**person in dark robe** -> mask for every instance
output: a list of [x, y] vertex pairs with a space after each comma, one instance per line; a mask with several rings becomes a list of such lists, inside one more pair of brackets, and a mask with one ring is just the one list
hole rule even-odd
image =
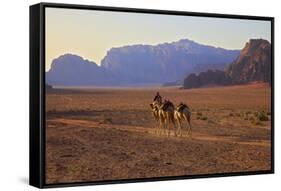
[[160, 92], [157, 92], [155, 98], [154, 96], [154, 100], [152, 101], [156, 101], [160, 104], [162, 104], [162, 98], [160, 94], [158, 93]]

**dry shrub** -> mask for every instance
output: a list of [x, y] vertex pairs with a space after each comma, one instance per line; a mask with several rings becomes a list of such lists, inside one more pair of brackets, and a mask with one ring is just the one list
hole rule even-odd
[[260, 121], [268, 121], [269, 119], [269, 117], [264, 113], [266, 112], [261, 111], [263, 112], [259, 112], [257, 116], [257, 119]]
[[202, 112], [197, 112], [197, 116], [202, 116]]
[[200, 118], [202, 119], [200, 120], [205, 120], [209, 119], [205, 116], [204, 116]]
[[247, 115], [252, 114], [252, 111], [246, 111], [245, 114]]

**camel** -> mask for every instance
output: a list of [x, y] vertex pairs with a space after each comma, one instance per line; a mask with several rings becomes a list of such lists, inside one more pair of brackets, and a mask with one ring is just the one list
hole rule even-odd
[[189, 107], [185, 104], [181, 103], [176, 107], [174, 114], [174, 117], [177, 122], [178, 126], [178, 130], [180, 134], [181, 137], [182, 135], [182, 131], [181, 127], [185, 120], [186, 123], [186, 127], [188, 131], [188, 135], [189, 133], [191, 137], [192, 135], [191, 118], [191, 111]]
[[[175, 125], [174, 112], [174, 106], [171, 101], [165, 100], [163, 104], [159, 103], [156, 101], [155, 101], [151, 104], [150, 105], [154, 117], [159, 123], [159, 130], [161, 135], [161, 128], [164, 128], [164, 132], [167, 128], [168, 130], [168, 136], [170, 136], [170, 128], [172, 124], [175, 130], [176, 130]], [[176, 131], [175, 132], [175, 137], [176, 135]]]
[[164, 121], [164, 119], [162, 115], [162, 112], [160, 112], [160, 104], [156, 101], [155, 101], [151, 104], [150, 105], [150, 106], [152, 110], [152, 114], [154, 118], [158, 123], [159, 125], [160, 126], [156, 127], [155, 132], [157, 135], [158, 133], [161, 134], [161, 129], [163, 125]]

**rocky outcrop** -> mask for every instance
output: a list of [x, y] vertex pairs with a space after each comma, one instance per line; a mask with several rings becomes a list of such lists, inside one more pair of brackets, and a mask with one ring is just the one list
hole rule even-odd
[[258, 81], [271, 83], [271, 44], [267, 40], [259, 39], [251, 39], [245, 46], [242, 50], [239, 57], [234, 63], [230, 65], [226, 71], [227, 75], [228, 75], [232, 78], [233, 82], [237, 84], [253, 82], [254, 81]]
[[231, 78], [229, 76], [228, 77], [224, 71], [217, 70], [213, 71], [214, 70], [208, 70], [208, 71], [200, 73], [199, 75], [193, 74], [189, 75], [184, 81], [184, 87], [187, 88], [193, 88], [204, 87], [217, 86], [230, 85], [232, 82]]
[[271, 83], [271, 45], [268, 41], [261, 39], [251, 39], [245, 46], [242, 50], [238, 58], [231, 64], [228, 67], [225, 71], [210, 71], [201, 73], [198, 75], [192, 74], [186, 77], [184, 81], [184, 88], [195, 88], [213, 85], [223, 85], [240, 84], [244, 84], [254, 82], [264, 82]]
[[68, 86], [77, 86], [104, 85], [109, 84], [114, 82], [113, 76], [93, 62], [86, 60], [79, 56], [71, 54], [65, 54], [53, 60], [50, 70], [46, 74], [46, 83], [53, 85]]

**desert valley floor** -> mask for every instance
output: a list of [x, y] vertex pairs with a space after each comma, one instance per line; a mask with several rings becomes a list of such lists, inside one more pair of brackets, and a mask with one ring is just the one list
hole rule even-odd
[[[177, 88], [149, 88], [123, 89], [113, 88], [73, 89], [56, 89], [47, 91], [46, 100], [46, 183], [50, 184], [55, 183], [80, 182], [91, 181], [156, 177], [248, 171], [271, 170], [271, 113], [270, 103], [271, 89], [267, 84], [253, 84], [251, 85], [207, 88], [184, 90]], [[154, 132], [157, 124], [152, 116], [149, 106], [157, 90], [162, 96], [177, 104], [182, 101], [190, 106], [192, 110], [192, 122], [193, 132], [192, 137], [185, 135], [181, 137], [158, 135]], [[259, 119], [260, 112], [264, 115], [264, 120]]]

